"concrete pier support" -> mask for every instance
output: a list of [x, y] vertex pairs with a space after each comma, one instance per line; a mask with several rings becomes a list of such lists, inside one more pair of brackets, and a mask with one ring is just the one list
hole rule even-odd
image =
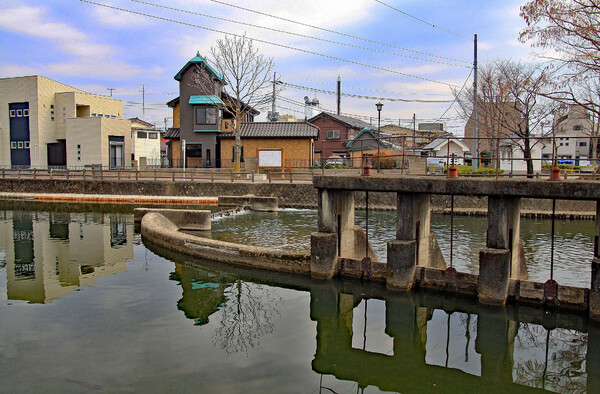
[[600, 321], [600, 201], [597, 201], [595, 226], [594, 249], [594, 257], [591, 263], [591, 284], [589, 300], [589, 317], [593, 320]]
[[322, 279], [329, 279], [335, 276], [339, 270], [339, 257], [353, 257], [355, 250], [355, 232], [354, 191], [335, 191], [320, 189], [318, 195], [318, 232], [311, 235], [311, 276]]
[[431, 242], [430, 237], [430, 194], [419, 194], [397, 193], [396, 240], [388, 242], [387, 287], [392, 289], [408, 291], [414, 287], [414, 274], [416, 265], [429, 266]]
[[521, 257], [519, 244], [520, 226], [520, 197], [489, 196], [488, 201], [488, 223], [486, 248], [480, 251], [480, 263], [478, 289], [478, 296], [481, 303], [492, 305], [504, 305], [508, 296], [509, 280], [512, 277], [519, 279], [521, 268]]

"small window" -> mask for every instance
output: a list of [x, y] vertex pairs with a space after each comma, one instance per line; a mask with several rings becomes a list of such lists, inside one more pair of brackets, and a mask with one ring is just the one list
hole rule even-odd
[[23, 115], [24, 117], [28, 117], [29, 115], [29, 111], [28, 109], [24, 109], [23, 111]]
[[98, 115], [95, 113], [91, 113], [91, 117], [95, 117]]
[[147, 137], [147, 132], [139, 131], [137, 133], [137, 138], [140, 139], [146, 139]]
[[77, 146], [77, 149], [81, 149], [81, 145], [79, 143]]
[[53, 109], [54, 109], [54, 105], [50, 105], [50, 108]]
[[29, 149], [30, 147], [30, 143], [29, 141], [25, 141], [24, 143], [24, 147], [25, 149]]
[[10, 117], [15, 117], [16, 115], [16, 111], [14, 110], [10, 110]]
[[196, 125], [213, 124], [217, 124], [217, 109], [213, 107], [196, 107]]
[[20, 109], [19, 108], [16, 112], [16, 116], [18, 117], [22, 117], [22, 110]]
[[114, 115], [110, 115], [110, 118], [114, 119], [117, 117]]
[[158, 139], [158, 133], [155, 132], [151, 132], [148, 134], [148, 138], [151, 139]]
[[55, 120], [54, 116], [51, 116], [51, 121], [54, 121]]
[[580, 142], [579, 145], [581, 147], [585, 147], [587, 146], [587, 142]]
[[17, 145], [18, 147], [18, 149], [23, 149], [23, 141], [18, 141]]
[[15, 149], [17, 148], [17, 144], [16, 141], [11, 141], [11, 149]]
[[110, 118], [110, 115], [106, 114], [104, 114], [105, 119], [106, 118]]
[[574, 129], [572, 130], [579, 131], [583, 130], [583, 126], [581, 125], [574, 125], [573, 128]]
[[563, 143], [560, 143], [559, 146], [563, 146]]
[[569, 146], [569, 143], [565, 143], [565, 146]]
[[327, 139], [339, 139], [340, 137], [340, 131], [338, 130], [328, 130], [327, 133]]

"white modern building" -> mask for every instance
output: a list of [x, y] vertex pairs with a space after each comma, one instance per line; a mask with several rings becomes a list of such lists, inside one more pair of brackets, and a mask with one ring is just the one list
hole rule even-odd
[[[527, 162], [524, 158], [523, 151], [518, 143], [509, 139], [502, 141], [499, 145], [500, 169], [507, 173], [522, 174], [527, 174]], [[531, 157], [533, 165], [533, 172], [536, 173], [541, 172], [542, 166], [542, 143], [535, 140], [531, 149]]]
[[131, 121], [123, 119], [123, 102], [106, 96], [91, 94], [42, 76], [26, 76], [11, 78], [0, 78], [0, 165], [16, 167], [67, 167], [72, 168], [90, 165], [102, 165], [108, 167], [119, 168], [131, 166]]
[[139, 166], [144, 160], [147, 166], [157, 167], [161, 167], [161, 140], [160, 131], [154, 128], [154, 125], [138, 118], [131, 118], [131, 136], [133, 143], [133, 159]]
[[552, 150], [554, 145], [556, 159], [560, 161], [571, 161], [572, 164], [579, 165], [581, 161], [587, 161], [590, 157], [590, 153], [591, 137], [594, 125], [589, 113], [585, 108], [577, 105], [572, 105], [565, 108], [562, 112], [555, 115], [553, 122], [553, 127], [548, 137], [543, 142], [543, 155], [544, 159], [549, 160], [553, 159]]

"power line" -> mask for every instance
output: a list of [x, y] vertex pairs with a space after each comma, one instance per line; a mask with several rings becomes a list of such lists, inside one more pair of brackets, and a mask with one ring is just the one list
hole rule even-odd
[[465, 81], [459, 92], [456, 94], [455, 95], [454, 99], [450, 105], [444, 112], [440, 117], [440, 119], [444, 117], [446, 114], [452, 107], [457, 100], [457, 99], [464, 89], [469, 79], [473, 72], [473, 69], [471, 69], [471, 71], [465, 80]]
[[464, 64], [456, 64], [434, 60], [427, 59], [381, 50], [341, 42], [308, 35], [263, 26], [255, 24], [238, 21], [231, 19], [215, 16], [167, 6], [147, 2], [139, 0], [130, 0], [130, 1], [137, 3], [174, 11], [182, 13], [190, 14], [223, 21], [266, 30], [299, 37], [345, 46], [358, 49], [365, 50], [395, 56], [407, 58], [415, 60], [457, 67], [468, 68], [471, 66]]
[[[418, 95], [435, 96], [446, 96], [448, 93], [425, 93], [405, 92], [401, 92], [403, 93], [393, 91], [378, 89], [373, 89], [361, 87], [343, 85], [345, 89], [356, 90], [369, 91], [382, 93], [395, 94], [401, 95], [402, 94], [415, 95], [420, 94]], [[288, 78], [300, 80], [326, 85], [331, 85], [331, 82], [327, 82], [306, 78], [284, 73], [279, 73], [280, 76], [284, 76]]]
[[451, 87], [457, 87], [456, 85], [427, 78], [417, 76], [386, 68], [370, 65], [363, 63], [320, 53], [273, 42], [249, 37], [233, 33], [189, 23], [166, 18], [131, 10], [95, 2], [88, 0], [79, 0], [82, 2], [133, 14], [169, 22], [219, 33], [240, 38], [244, 37], [253, 41], [266, 44], [280, 47], [296, 51], [314, 55], [351, 64], [357, 65], [373, 69], [387, 72], [412, 78], [435, 83]]
[[210, 0], [213, 2], [226, 6], [235, 8], [249, 12], [295, 24], [320, 30], [339, 35], [355, 39], [380, 45], [394, 48], [409, 52], [415, 53], [428, 56], [463, 63], [470, 64], [470, 62], [437, 55], [424, 52], [401, 47], [353, 35], [344, 33], [297, 21], [286, 18], [273, 15], [263, 12], [216, 0]]
[[470, 41], [473, 41], [473, 39], [464, 36], [446, 29], [442, 28], [424, 20], [410, 14], [394, 7], [388, 4], [387, 4], [380, 0], [374, 0], [377, 2], [404, 15], [409, 17], [420, 22], [429, 26], [445, 32], [456, 36]]
[[[364, 99], [383, 101], [400, 102], [423, 103], [445, 103], [452, 102], [449, 100], [431, 100], [413, 99], [391, 98], [387, 98], [361, 95], [345, 93], [341, 93], [342, 96], [349, 97]], [[326, 90], [303, 86], [283, 82], [283, 85], [302, 90], [308, 90], [320, 93], [332, 95], [337, 95], [337, 92], [330, 91]]]

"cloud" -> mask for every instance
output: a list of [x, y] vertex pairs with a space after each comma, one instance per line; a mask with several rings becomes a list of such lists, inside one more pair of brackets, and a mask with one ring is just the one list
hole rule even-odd
[[21, 6], [22, 7], [6, 8], [2, 9], [0, 13], [0, 28], [28, 35], [55, 40], [83, 40], [87, 38], [84, 34], [68, 25], [63, 23], [59, 23], [49, 22], [42, 20], [44, 11], [40, 8]]
[[0, 65], [0, 77], [6, 78], [7, 77], [16, 77], [28, 75], [36, 75], [40, 73], [37, 68], [21, 66], [17, 65]]
[[69, 41], [61, 44], [60, 43], [60, 47], [67, 52], [78, 57], [87, 58], [105, 58], [113, 54], [116, 51], [111, 46], [100, 44], [91, 43], [82, 41]]

